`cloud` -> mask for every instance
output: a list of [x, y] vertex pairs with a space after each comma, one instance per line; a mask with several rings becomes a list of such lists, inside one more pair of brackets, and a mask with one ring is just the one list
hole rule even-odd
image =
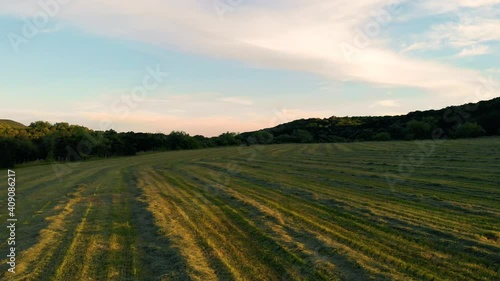
[[145, 99], [144, 102], [153, 103], [172, 103], [172, 100], [166, 99]]
[[[186, 0], [182, 1], [164, 0], [144, 0], [139, 2], [130, 0], [89, 0], [84, 2], [74, 1], [61, 8], [58, 19], [87, 31], [103, 36], [138, 40], [168, 48], [176, 48], [210, 56], [238, 60], [254, 66], [309, 72], [337, 81], [349, 80], [377, 85], [413, 87], [436, 93], [453, 93], [461, 96], [474, 90], [471, 80], [481, 79], [481, 72], [426, 60], [416, 60], [390, 48], [384, 34], [385, 27], [401, 15], [389, 5], [399, 2], [395, 0], [361, 0], [357, 1], [339, 0], [276, 0], [271, 3], [246, 2], [225, 13], [222, 19], [214, 8], [212, 1]], [[452, 44], [463, 46], [464, 42], [480, 42], [498, 39], [498, 20], [486, 20], [467, 23], [437, 26], [433, 32], [440, 39], [444, 39], [450, 29], [453, 35]], [[30, 16], [36, 8], [36, 0], [30, 6], [23, 1], [23, 5], [4, 0], [0, 2], [2, 12], [24, 16]], [[491, 5], [498, 1], [463, 1], [451, 1], [454, 5], [440, 5], [443, 10], [459, 7], [473, 8]], [[361, 47], [356, 43], [360, 37], [376, 30], [377, 26], [383, 31], [373, 36], [369, 36], [368, 45]], [[341, 46], [354, 46], [352, 59]], [[426, 47], [423, 43], [411, 46], [406, 52]], [[434, 1], [425, 0], [423, 5], [431, 6]]]
[[401, 53], [405, 53], [420, 50], [435, 50], [440, 49], [441, 45], [439, 41], [430, 41], [428, 42], [417, 42], [410, 45], [401, 50]]
[[[500, 21], [497, 15], [490, 15], [491, 18], [486, 15], [481, 15], [471, 16], [467, 14], [461, 14], [458, 22], [451, 22], [436, 24], [431, 27], [431, 30], [418, 35], [414, 35], [415, 42], [404, 48], [401, 52], [404, 53], [417, 50], [440, 50], [448, 47], [453, 48], [475, 47], [476, 45], [500, 41]], [[481, 45], [477, 51], [486, 51], [487, 45]], [[465, 54], [469, 53], [466, 50]]]
[[59, 26], [54, 26], [56, 27], [50, 27], [42, 29], [40, 29], [40, 32], [43, 33], [52, 33], [57, 32], [63, 30], [63, 27]]
[[421, 8], [423, 8], [432, 13], [437, 13], [456, 12], [460, 9], [467, 8], [474, 8], [491, 7], [495, 5], [500, 3], [500, 0], [458, 0], [438, 1], [430, 0], [428, 1], [420, 1], [419, 3]]
[[247, 97], [223, 97], [225, 98], [221, 98], [218, 100], [228, 103], [230, 103], [242, 105], [253, 105], [254, 103], [255, 102], [251, 99]]
[[262, 124], [253, 119], [243, 118], [238, 118], [234, 116], [221, 115], [201, 116], [187, 116], [177, 115], [173, 112], [166, 114], [165, 112], [159, 113], [142, 110], [140, 111], [135, 111], [129, 116], [122, 118], [113, 114], [105, 112], [80, 112], [81, 116], [85, 118], [90, 126], [97, 127], [102, 120], [106, 120], [111, 123], [113, 128], [119, 131], [126, 131], [130, 130], [140, 132], [159, 132], [168, 133], [172, 131], [184, 131], [193, 135], [198, 134], [209, 136], [217, 135], [225, 131], [231, 131], [238, 132], [255, 130], [259, 128]]
[[493, 74], [500, 74], [500, 68], [490, 68], [486, 70], [488, 73]]
[[437, 25], [433, 27], [433, 31], [429, 36], [432, 38], [444, 40], [448, 41], [450, 45], [458, 47], [468, 46], [483, 42], [494, 41], [500, 41], [500, 33], [497, 31], [500, 30], [500, 19], [490, 19], [470, 18], [462, 18], [460, 23], [450, 23]]
[[460, 57], [473, 56], [484, 55], [490, 53], [489, 46], [479, 45], [477, 46], [473, 46], [470, 48], [465, 48], [457, 55]]
[[398, 101], [394, 100], [380, 100], [369, 106], [372, 107], [400, 107], [400, 105]]

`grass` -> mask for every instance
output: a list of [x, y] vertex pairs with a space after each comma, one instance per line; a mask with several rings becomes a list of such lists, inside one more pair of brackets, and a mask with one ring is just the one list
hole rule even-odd
[[[299, 144], [224, 148], [159, 153], [87, 162], [74, 166], [62, 181], [57, 179], [50, 165], [17, 168], [17, 273], [11, 276], [3, 259], [0, 266], [1, 279], [18, 280], [495, 280], [500, 273], [500, 138], [442, 141], [420, 162], [411, 158], [419, 148], [415, 142], [375, 142], [340, 144]], [[389, 185], [384, 175], [389, 172], [401, 177], [395, 185]], [[6, 221], [7, 210], [4, 199], [0, 207], [0, 220]], [[1, 243], [0, 253], [7, 253], [7, 243]], [[412, 165], [401, 166], [401, 161], [414, 161]], [[2, 182], [6, 182], [6, 172], [2, 170]], [[6, 239], [6, 231], [0, 233], [0, 239]]]

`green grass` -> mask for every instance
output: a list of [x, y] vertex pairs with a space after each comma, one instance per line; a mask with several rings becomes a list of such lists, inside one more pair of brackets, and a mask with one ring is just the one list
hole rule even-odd
[[23, 124], [12, 120], [4, 119], [0, 119], [0, 127], [5, 126], [5, 127], [20, 128], [26, 128], [28, 127]]
[[[419, 146], [414, 142], [373, 142], [342, 144], [296, 144], [226, 148], [146, 154], [133, 157], [75, 163], [61, 181], [56, 177], [51, 165], [17, 168], [18, 263], [16, 275], [9, 276], [4, 259], [0, 266], [0, 279], [11, 280], [496, 280], [500, 272], [500, 137], [436, 142], [435, 149], [422, 159], [418, 158]], [[392, 186], [387, 183], [385, 173], [395, 173], [401, 180]], [[6, 221], [7, 208], [3, 199], [0, 208], [0, 221]], [[7, 244], [1, 243], [0, 253], [7, 254]], [[6, 171], [1, 171], [1, 182], [6, 186]], [[401, 161], [415, 161], [413, 165], [401, 167]], [[1, 231], [0, 239], [6, 239], [7, 231]]]

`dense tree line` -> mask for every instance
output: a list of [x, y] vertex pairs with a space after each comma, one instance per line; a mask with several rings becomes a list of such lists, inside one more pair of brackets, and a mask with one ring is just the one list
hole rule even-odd
[[48, 122], [40, 121], [29, 124], [27, 128], [10, 126], [0, 124], [0, 167], [10, 167], [16, 164], [39, 160], [48, 161], [79, 161], [94, 158], [99, 158], [134, 155], [139, 152], [193, 149], [242, 144], [236, 133], [224, 133], [217, 137], [207, 138], [203, 136], [191, 136], [184, 132], [174, 131], [167, 135], [159, 133], [137, 133], [131, 132], [119, 133], [113, 130], [103, 131], [95, 131], [85, 127], [61, 123], [52, 124]]
[[85, 127], [61, 123], [52, 124], [42, 121], [32, 123], [29, 127], [13, 126], [11, 122], [0, 123], [0, 167], [10, 167], [16, 164], [39, 160], [46, 161], [79, 161], [91, 158], [133, 155], [139, 152], [193, 149], [226, 146], [283, 143], [342, 142], [359, 141], [380, 141], [426, 139], [432, 138], [436, 131], [440, 132], [440, 137], [459, 138], [500, 135], [500, 97], [493, 100], [459, 106], [449, 107], [441, 110], [419, 111], [400, 116], [366, 117], [334, 117], [323, 119], [301, 119], [272, 128], [240, 134], [227, 132], [215, 137], [208, 138], [200, 135], [191, 136], [184, 132], [174, 131], [167, 135], [159, 133], [137, 133], [131, 132], [119, 133], [113, 130], [103, 131], [95, 131]]
[[274, 143], [346, 142], [355, 141], [377, 141], [400, 140], [431, 139], [437, 133], [440, 137], [453, 138], [466, 138], [484, 136], [500, 135], [500, 97], [492, 100], [458, 106], [453, 106], [438, 110], [420, 111], [412, 112], [406, 115], [396, 116], [368, 117], [332, 117], [324, 119], [314, 118], [297, 120], [258, 132], [242, 133], [241, 138], [246, 139], [256, 134], [269, 133], [272, 137]]

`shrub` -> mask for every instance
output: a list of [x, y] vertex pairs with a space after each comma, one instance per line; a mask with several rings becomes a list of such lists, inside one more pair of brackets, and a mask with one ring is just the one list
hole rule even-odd
[[456, 129], [454, 136], [458, 138], [466, 138], [477, 137], [481, 136], [485, 134], [485, 130], [475, 122], [466, 122], [466, 123], [459, 125]]
[[378, 133], [373, 136], [373, 140], [378, 141], [387, 141], [391, 140], [391, 135], [389, 133], [385, 132], [382, 132]]

